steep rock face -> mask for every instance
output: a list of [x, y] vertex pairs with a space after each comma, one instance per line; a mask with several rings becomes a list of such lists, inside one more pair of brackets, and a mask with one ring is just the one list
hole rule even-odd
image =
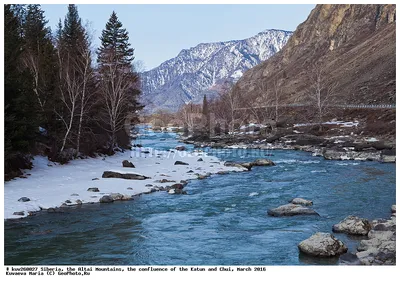
[[280, 50], [285, 45], [292, 33], [292, 32], [277, 30], [267, 30], [247, 39], [213, 43], [203, 43], [189, 49], [185, 49], [180, 52], [178, 56], [163, 63], [160, 66], [141, 74], [142, 81], [143, 97], [144, 101], [150, 109], [161, 108], [176, 109], [181, 105], [190, 101], [200, 102], [204, 94], [214, 95], [215, 94], [219, 84], [226, 80], [230, 80], [235, 81], [241, 77], [244, 72], [270, 57]]
[[281, 94], [280, 102], [293, 103], [306, 102], [311, 89], [312, 80], [311, 75], [316, 63], [324, 70], [322, 78], [324, 85], [330, 85], [337, 84], [334, 89], [335, 93], [340, 96], [340, 101], [344, 103], [359, 103], [370, 104], [386, 103], [395, 104], [395, 23], [396, 9], [395, 5], [330, 5], [317, 5], [312, 11], [306, 21], [299, 25], [283, 49], [271, 58], [247, 71], [237, 83], [243, 93], [256, 100], [259, 95], [256, 90], [260, 88], [259, 84], [269, 85], [278, 84]]

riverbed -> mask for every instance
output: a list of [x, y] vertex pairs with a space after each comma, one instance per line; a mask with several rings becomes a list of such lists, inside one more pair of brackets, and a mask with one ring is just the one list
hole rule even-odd
[[[254, 167], [251, 171], [212, 176], [203, 180], [191, 180], [185, 188], [187, 195], [171, 195], [166, 192], [158, 192], [138, 197], [133, 201], [108, 204], [90, 204], [66, 209], [59, 213], [40, 213], [35, 216], [5, 222], [5, 264], [10, 265], [62, 265], [66, 264], [79, 265], [272, 265], [337, 264], [339, 259], [318, 259], [300, 255], [296, 245], [316, 232], [331, 232], [332, 225], [351, 215], [373, 219], [391, 217], [390, 206], [395, 203], [395, 165], [372, 162], [344, 161], [328, 161], [305, 152], [295, 151], [273, 151], [230, 149], [208, 150], [208, 154], [227, 161], [250, 161], [260, 158], [270, 158], [277, 166], [263, 167]], [[294, 197], [302, 197], [314, 201], [313, 207], [321, 216], [269, 217], [266, 210], [285, 204]], [[161, 149], [173, 148], [178, 144], [175, 134], [151, 133], [140, 138], [141, 145]], [[348, 246], [350, 252], [354, 251], [360, 238], [339, 234], [334, 234]]]

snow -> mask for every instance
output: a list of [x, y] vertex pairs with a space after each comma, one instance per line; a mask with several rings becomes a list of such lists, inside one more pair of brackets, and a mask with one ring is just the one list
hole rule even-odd
[[[182, 50], [177, 56], [166, 61], [154, 69], [141, 73], [142, 86], [143, 90], [143, 101], [147, 100], [151, 100], [154, 105], [151, 110], [161, 108], [178, 109], [180, 105], [191, 101], [196, 103], [201, 101], [206, 91], [208, 95], [214, 94], [215, 90], [209, 91], [213, 86], [218, 85], [223, 81], [230, 80], [236, 81], [242, 76], [244, 72], [272, 56], [284, 46], [290, 37], [292, 33], [278, 30], [267, 30], [247, 39], [222, 42], [206, 43], [202, 43], [191, 48]], [[186, 97], [182, 100], [182, 95]]]
[[[331, 121], [322, 123], [320, 124], [331, 125], [338, 125], [341, 127], [357, 127], [359, 123], [358, 121], [353, 121], [347, 122], [343, 121], [339, 121], [333, 120], [335, 121]], [[294, 127], [299, 127], [308, 126], [319, 125], [319, 123], [304, 123], [302, 124], [294, 124]]]
[[242, 70], [237, 70], [230, 76], [234, 79], [238, 79], [242, 77], [243, 75], [243, 74]]
[[[65, 165], [56, 164], [41, 156], [36, 156], [33, 161], [33, 169], [24, 171], [27, 178], [17, 178], [4, 183], [4, 215], [5, 219], [25, 217], [13, 215], [14, 212], [24, 212], [26, 217], [29, 213], [53, 207], [59, 207], [69, 199], [74, 205], [76, 200], [81, 200], [83, 204], [98, 202], [101, 197], [113, 193], [120, 193], [124, 195], [137, 195], [141, 193], [150, 191], [152, 187], [145, 187], [146, 184], [165, 187], [174, 184], [174, 182], [162, 183], [156, 181], [163, 179], [174, 180], [177, 184], [182, 180], [197, 179], [197, 174], [216, 173], [220, 171], [243, 171], [238, 167], [225, 167], [219, 159], [202, 152], [186, 152], [150, 150], [150, 154], [141, 154], [137, 151], [129, 151], [102, 158], [94, 158], [74, 160]], [[107, 170], [124, 173], [134, 173], [151, 177], [151, 179], [141, 180], [130, 180], [114, 178], [102, 178], [103, 172]], [[134, 164], [135, 168], [122, 168], [122, 160], [128, 160]], [[87, 192], [89, 187], [97, 187], [101, 192]], [[178, 160], [188, 163], [188, 165], [173, 165]], [[20, 197], [27, 197], [31, 200], [27, 202], [19, 202]], [[200, 156], [204, 160], [201, 162], [197, 161]], [[192, 169], [194, 173], [186, 173]], [[71, 196], [76, 193], [80, 196]], [[99, 180], [91, 180], [97, 178]]]

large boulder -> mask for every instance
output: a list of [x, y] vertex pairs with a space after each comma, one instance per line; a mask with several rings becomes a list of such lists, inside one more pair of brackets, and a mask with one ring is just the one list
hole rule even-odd
[[110, 203], [114, 202], [114, 200], [110, 195], [106, 195], [102, 197], [101, 197], [99, 201], [101, 203]]
[[113, 200], [114, 201], [118, 201], [122, 199], [124, 195], [123, 195], [119, 193], [110, 193], [110, 195], [109, 195]]
[[306, 206], [310, 206], [314, 204], [313, 203], [312, 201], [301, 198], [295, 198], [291, 200], [290, 199], [289, 203], [300, 205]]
[[258, 159], [256, 160], [252, 162], [251, 161], [252, 166], [274, 166], [275, 164], [274, 162], [268, 159]]
[[339, 240], [332, 235], [328, 233], [324, 233], [318, 232], [307, 239], [299, 243], [298, 247], [300, 251], [306, 254], [313, 256], [324, 257], [337, 256], [347, 252], [348, 248], [344, 244], [344, 243]]
[[151, 178], [146, 176], [132, 173], [122, 173], [110, 171], [104, 171], [103, 175], [101, 176], [104, 178], [118, 178], [134, 180], [143, 180]]
[[271, 209], [267, 211], [268, 215], [280, 217], [278, 216], [285, 216], [304, 215], [319, 215], [317, 212], [310, 208], [305, 207], [301, 205], [291, 204], [286, 204], [273, 209]]
[[344, 233], [351, 235], [367, 235], [370, 230], [371, 230], [371, 226], [368, 220], [363, 218], [360, 218], [356, 216], [349, 216], [337, 224], [333, 225], [332, 230], [333, 232]]
[[224, 166], [231, 167], [240, 167], [240, 165], [234, 162], [230, 161], [226, 161], [224, 164]]
[[251, 169], [253, 165], [253, 163], [249, 162], [243, 162], [245, 163], [240, 163], [241, 166], [249, 170], [251, 170]]
[[130, 161], [126, 160], [125, 159], [122, 163], [123, 167], [135, 168], [135, 167]]
[[186, 191], [183, 191], [184, 185], [180, 183], [178, 183], [173, 185], [168, 189], [168, 193], [171, 194], [187, 194]]
[[247, 170], [251, 170], [252, 165], [253, 164], [249, 162], [239, 163], [234, 162], [230, 161], [228, 161], [224, 163], [224, 166], [231, 167], [236, 167], [241, 169], [246, 168]]

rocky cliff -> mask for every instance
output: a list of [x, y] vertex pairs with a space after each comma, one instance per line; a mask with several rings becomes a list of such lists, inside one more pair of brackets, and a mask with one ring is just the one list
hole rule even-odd
[[312, 11], [306, 21], [299, 25], [283, 49], [268, 60], [247, 71], [237, 83], [243, 93], [256, 101], [260, 93], [256, 91], [277, 84], [281, 94], [281, 102], [289, 103], [308, 102], [311, 86], [314, 82], [311, 74], [319, 67], [322, 71], [322, 82], [326, 87], [333, 86], [335, 95], [339, 97], [341, 103], [348, 103], [377, 104], [382, 103], [395, 104], [396, 61], [395, 38], [396, 5], [317, 5]]

